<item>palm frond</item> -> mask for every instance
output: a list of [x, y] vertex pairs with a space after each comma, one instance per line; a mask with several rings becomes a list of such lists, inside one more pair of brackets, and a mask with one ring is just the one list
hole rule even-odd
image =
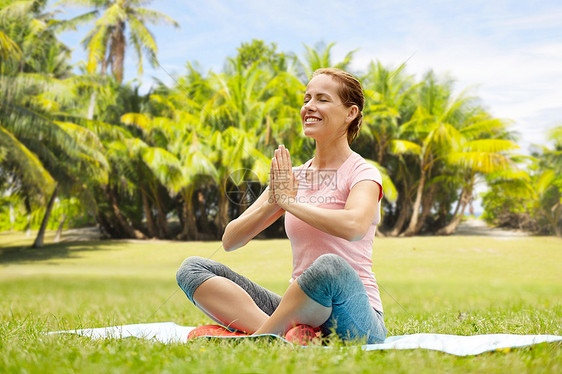
[[144, 162], [152, 172], [159, 182], [168, 188], [171, 192], [176, 193], [183, 187], [182, 180], [182, 168], [178, 159], [171, 153], [164, 149], [156, 147], [145, 147], [141, 153], [141, 157]]
[[23, 19], [31, 13], [36, 1], [34, 0], [20, 0], [18, 1], [13, 1], [4, 5], [0, 10], [0, 22], [5, 22], [10, 19]]
[[151, 121], [151, 119], [148, 115], [140, 113], [127, 113], [123, 115], [122, 115], [120, 119], [122, 123], [129, 125], [133, 125], [137, 126], [142, 129], [147, 129]]
[[403, 154], [410, 154], [421, 155], [422, 151], [422, 147], [415, 143], [407, 140], [393, 139], [390, 144], [390, 149], [392, 153], [400, 155]]
[[17, 170], [16, 172], [23, 182], [28, 188], [32, 188], [42, 195], [48, 193], [54, 185], [54, 181], [52, 177], [34, 153], [33, 153], [12, 134], [0, 125], [0, 144], [1, 148], [5, 149], [6, 153], [3, 160], [0, 160], [0, 165], [9, 162], [16, 166]]
[[20, 48], [10, 37], [0, 30], [0, 60], [7, 60], [18, 61], [22, 59], [22, 52]]
[[140, 21], [147, 22], [153, 24], [161, 24], [159, 23], [170, 24], [176, 28], [180, 28], [180, 24], [172, 18], [165, 14], [161, 12], [149, 9], [143, 8], [135, 8], [134, 11], [138, 17]]
[[57, 32], [62, 32], [71, 30], [75, 32], [78, 26], [92, 21], [99, 16], [99, 10], [94, 10], [81, 15], [80, 15], [68, 20], [61, 21], [57, 23], [55, 28]]
[[499, 139], [480, 139], [476, 140], [472, 140], [465, 143], [463, 147], [465, 150], [475, 152], [480, 152], [495, 153], [500, 152], [511, 151], [519, 148], [517, 144], [509, 140]]

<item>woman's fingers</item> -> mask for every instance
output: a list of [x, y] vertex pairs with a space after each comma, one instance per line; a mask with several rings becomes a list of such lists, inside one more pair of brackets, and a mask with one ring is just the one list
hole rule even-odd
[[272, 159], [270, 166], [270, 188], [273, 188], [274, 180], [274, 169], [273, 160], [275, 159]]
[[281, 170], [284, 166], [284, 163], [283, 158], [284, 154], [282, 145], [281, 144], [275, 152], [275, 157], [277, 158], [278, 166]]
[[276, 202], [275, 195], [275, 182], [273, 164], [273, 158], [272, 161], [270, 165], [270, 172], [269, 191], [269, 202], [273, 204], [274, 203]]
[[292, 164], [291, 166], [290, 155], [288, 149], [286, 149], [284, 145], [279, 145], [276, 155], [278, 159], [279, 168], [284, 172], [289, 173], [291, 172]]
[[291, 154], [290, 154], [288, 149], [285, 149], [285, 153], [286, 157], [285, 157], [287, 165], [287, 169], [291, 174], [293, 171], [293, 165], [291, 161]]
[[298, 185], [294, 179], [292, 171], [292, 166], [289, 151], [281, 144], [275, 151], [272, 159], [270, 171], [270, 185], [271, 193], [275, 202], [279, 204], [284, 202], [292, 196], [295, 196], [296, 188]]

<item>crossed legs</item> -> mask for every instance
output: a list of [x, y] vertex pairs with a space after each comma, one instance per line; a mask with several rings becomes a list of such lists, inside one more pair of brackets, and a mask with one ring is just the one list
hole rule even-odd
[[197, 257], [187, 258], [178, 271], [177, 276], [178, 283], [192, 302], [211, 318], [221, 324], [251, 334], [273, 333], [282, 335], [295, 324], [305, 324], [315, 327], [321, 326], [324, 333], [328, 334], [334, 331], [343, 339], [366, 339], [370, 343], [384, 341], [386, 334], [382, 313], [374, 310], [370, 305], [364, 286], [354, 269], [341, 257], [331, 254], [321, 255], [296, 281], [291, 284], [282, 298], [278, 295], [254, 283], [217, 262]]
[[319, 326], [327, 320], [331, 313], [331, 308], [324, 307], [308, 297], [302, 290], [296, 281], [292, 283], [282, 298], [278, 295], [258, 285], [218, 262], [198, 257], [190, 257], [184, 261], [177, 273], [177, 280], [179, 285], [191, 301], [209, 317], [222, 325], [251, 334], [258, 333], [268, 333], [283, 334], [290, 328], [296, 324], [307, 324], [315, 327]]

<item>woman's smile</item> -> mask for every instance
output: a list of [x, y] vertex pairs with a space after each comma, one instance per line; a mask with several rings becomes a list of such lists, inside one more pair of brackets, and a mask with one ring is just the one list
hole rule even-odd
[[322, 121], [322, 119], [318, 117], [314, 116], [305, 116], [304, 123], [305, 121], [305, 125], [312, 125], [317, 123], [321, 121]]

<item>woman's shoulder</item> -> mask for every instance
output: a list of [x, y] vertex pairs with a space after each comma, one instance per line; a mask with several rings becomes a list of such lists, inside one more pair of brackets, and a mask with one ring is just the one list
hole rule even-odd
[[350, 157], [350, 162], [346, 165], [347, 167], [342, 172], [349, 178], [350, 182], [357, 182], [357, 179], [361, 180], [364, 179], [371, 179], [381, 184], [382, 180], [380, 172], [374, 164], [361, 156], [360, 154], [354, 152]]
[[378, 171], [377, 167], [376, 167], [374, 162], [371, 161], [366, 159], [362, 156], [356, 152], [353, 152], [351, 156], [350, 157], [351, 159], [348, 168], [349, 170], [362, 169], [369, 169]]

